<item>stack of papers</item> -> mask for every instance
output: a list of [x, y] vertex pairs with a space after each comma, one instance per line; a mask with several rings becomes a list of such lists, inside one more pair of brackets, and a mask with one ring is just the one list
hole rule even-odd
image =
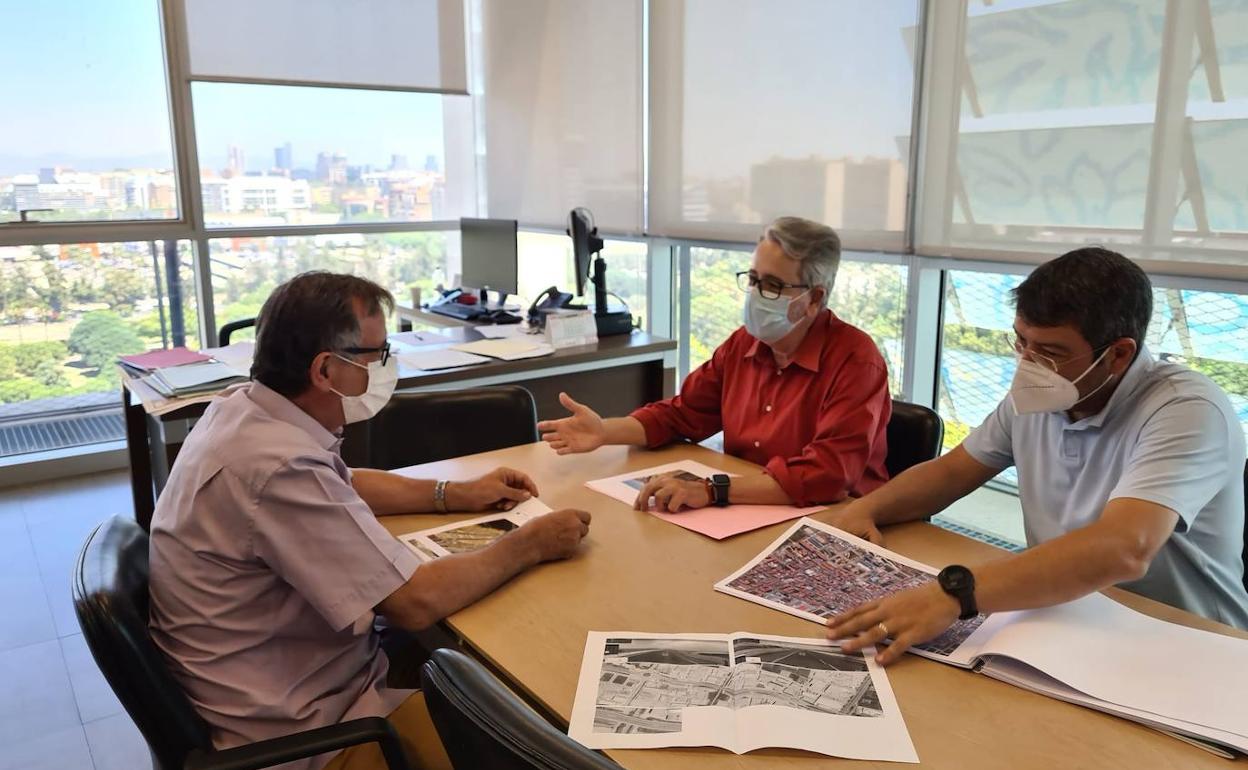
[[158, 349], [140, 354], [119, 357], [119, 364], [133, 374], [147, 374], [157, 369], [211, 361], [210, 357], [199, 352], [189, 350], [183, 346], [167, 349]]
[[407, 347], [415, 348], [442, 344], [445, 345], [455, 341], [452, 337], [440, 333], [425, 331], [408, 331], [390, 335], [389, 339], [393, 342]]
[[523, 337], [512, 337], [500, 339], [487, 339], [453, 346], [452, 350], [509, 361], [546, 356], [552, 354], [556, 351], [540, 337], [527, 338]]
[[203, 362], [156, 369], [143, 380], [165, 398], [176, 398], [216, 391], [236, 382], [246, 381], [247, 377], [242, 373], [226, 364], [211, 360]]
[[409, 353], [400, 353], [397, 357], [405, 366], [425, 371], [431, 371], [476, 365], [488, 363], [490, 359], [481, 356], [463, 352], [453, 349], [435, 349], [421, 348]]

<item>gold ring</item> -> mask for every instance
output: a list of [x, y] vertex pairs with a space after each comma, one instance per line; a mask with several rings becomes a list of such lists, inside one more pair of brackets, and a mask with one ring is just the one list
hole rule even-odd
[[887, 627], [884, 622], [880, 622], [876, 624], [878, 628], [882, 633], [885, 638], [889, 637], [889, 631]]

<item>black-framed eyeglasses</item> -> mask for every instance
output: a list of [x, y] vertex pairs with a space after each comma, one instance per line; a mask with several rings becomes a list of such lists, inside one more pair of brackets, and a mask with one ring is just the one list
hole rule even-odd
[[388, 340], [380, 346], [376, 347], [345, 347], [340, 349], [340, 352], [355, 355], [380, 354], [379, 363], [383, 366], [387, 363], [391, 352], [391, 346]]
[[760, 295], [767, 299], [778, 299], [785, 289], [809, 289], [810, 285], [802, 284], [791, 284], [769, 277], [760, 277], [752, 271], [743, 271], [736, 273], [737, 282], [740, 290], [747, 293], [752, 289], [757, 289]]

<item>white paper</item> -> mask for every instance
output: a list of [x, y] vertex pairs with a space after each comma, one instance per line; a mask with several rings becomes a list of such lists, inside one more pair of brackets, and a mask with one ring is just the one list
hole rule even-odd
[[[831, 617], [861, 604], [933, 581], [937, 571], [928, 565], [912, 560], [813, 519], [803, 518], [747, 564], [715, 585], [716, 590], [821, 624]], [[981, 615], [967, 621], [958, 621], [939, 637], [909, 650], [915, 654], [968, 668], [975, 658], [965, 644], [986, 617]]]
[[199, 352], [208, 355], [240, 372], [249, 372], [253, 361], [255, 343], [251, 340], [245, 340], [222, 347], [214, 348], [205, 348]]
[[430, 371], [476, 365], [488, 363], [490, 359], [480, 356], [451, 349], [418, 349], [415, 351], [398, 354], [397, 359], [408, 367], [426, 371]]
[[449, 345], [455, 341], [453, 337], [429, 331], [410, 331], [396, 333], [389, 336], [391, 341], [409, 348], [417, 348], [435, 345]]
[[554, 348], [544, 343], [540, 338], [516, 337], [503, 339], [488, 339], [455, 345], [452, 349], [466, 353], [477, 355], [482, 355], [503, 360], [517, 360], [554, 354]]
[[522, 324], [498, 324], [496, 325], [483, 325], [474, 327], [474, 330], [486, 339], [499, 339], [530, 336], [528, 327]]
[[509, 511], [486, 515], [398, 536], [400, 540], [406, 545], [424, 562], [455, 553], [469, 552], [484, 547], [508, 532], [518, 528], [532, 519], [550, 512], [550, 508], [536, 498], [531, 498]]
[[793, 748], [853, 759], [913, 762], [919, 761], [886, 675], [873, 659], [873, 648], [849, 654], [827, 640], [747, 634], [662, 634], [635, 632], [589, 632], [568, 735], [589, 748], [654, 748], [680, 746], [718, 746], [739, 754], [765, 747]]
[[218, 385], [222, 388], [235, 381], [246, 378], [247, 374], [219, 361], [210, 361], [157, 369], [150, 376], [152, 386], [158, 390], [162, 390], [162, 385], [170, 391], [170, 395], [177, 395], [183, 391], [199, 391]]
[[1075, 690], [1111, 704], [1248, 738], [1248, 640], [1192, 629], [1145, 616], [1098, 593], [1055, 607], [993, 615], [970, 642], [978, 646], [977, 655], [1003, 655], [1019, 660]]

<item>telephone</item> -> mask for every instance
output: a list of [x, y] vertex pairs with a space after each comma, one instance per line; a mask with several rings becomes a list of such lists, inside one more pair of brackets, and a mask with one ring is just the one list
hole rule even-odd
[[569, 307], [574, 299], [573, 294], [562, 292], [552, 285], [541, 293], [534, 301], [527, 312], [528, 319], [531, 326], [541, 328], [544, 324], [544, 319], [542, 311]]

